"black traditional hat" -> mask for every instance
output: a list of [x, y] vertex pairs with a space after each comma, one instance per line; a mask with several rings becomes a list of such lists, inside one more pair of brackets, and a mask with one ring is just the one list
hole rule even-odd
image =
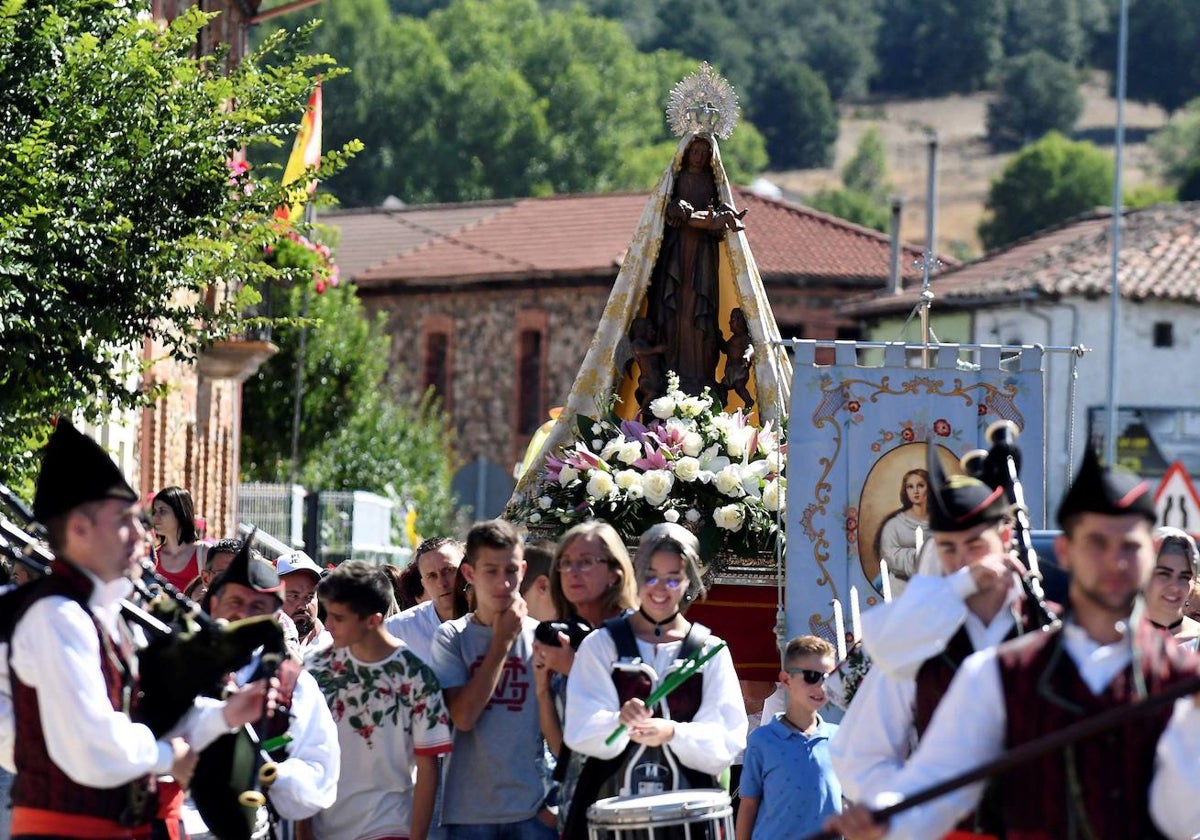
[[938, 532], [958, 532], [965, 531], [984, 523], [998, 522], [1010, 512], [1002, 488], [992, 488], [980, 480], [964, 475], [954, 475], [947, 478], [942, 467], [937, 445], [930, 442], [927, 446], [927, 470], [929, 474], [929, 522], [931, 530]]
[[1077, 514], [1089, 512], [1112, 516], [1135, 514], [1141, 515], [1153, 525], [1157, 520], [1151, 483], [1130, 472], [1103, 466], [1096, 451], [1089, 445], [1085, 450], [1081, 466], [1059, 507], [1057, 517], [1059, 525], [1063, 527], [1065, 521]]
[[257, 592], [274, 594], [282, 598], [283, 584], [275, 568], [268, 562], [260, 557], [254, 555], [251, 546], [254, 534], [252, 532], [243, 542], [241, 548], [225, 570], [211, 585], [210, 592], [216, 592], [226, 585], [232, 583], [245, 586]]
[[43, 451], [41, 469], [37, 483], [33, 506], [34, 516], [43, 523], [84, 503], [112, 498], [136, 502], [138, 497], [112, 459], [99, 444], [79, 431], [65, 418], [60, 418]]

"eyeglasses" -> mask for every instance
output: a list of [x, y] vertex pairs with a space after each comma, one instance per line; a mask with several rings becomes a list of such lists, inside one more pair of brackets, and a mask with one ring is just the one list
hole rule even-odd
[[587, 573], [599, 565], [606, 565], [608, 562], [607, 558], [585, 556], [570, 560], [563, 559], [559, 561], [559, 569], [560, 573], [568, 573], [576, 571], [583, 573]]
[[789, 675], [801, 675], [805, 683], [809, 685], [815, 685], [823, 682], [829, 677], [828, 673], [816, 670], [797, 668], [787, 668], [786, 671]]
[[672, 590], [678, 589], [684, 582], [684, 578], [672, 577], [661, 578], [655, 575], [648, 575], [643, 580], [643, 584], [648, 587], [652, 587], [661, 582], [668, 588]]

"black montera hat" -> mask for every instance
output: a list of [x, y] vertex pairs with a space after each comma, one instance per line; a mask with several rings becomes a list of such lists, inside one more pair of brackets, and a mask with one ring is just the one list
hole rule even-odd
[[1085, 450], [1081, 467], [1059, 506], [1057, 517], [1060, 527], [1072, 516], [1082, 513], [1095, 513], [1112, 516], [1135, 514], [1143, 516], [1153, 525], [1157, 520], [1151, 483], [1132, 473], [1103, 466], [1094, 448], [1089, 445]]
[[233, 583], [242, 585], [260, 593], [269, 593], [282, 597], [283, 584], [275, 568], [268, 562], [255, 554], [250, 546], [254, 536], [252, 532], [243, 542], [241, 548], [223, 573], [215, 580], [210, 588], [214, 593], [227, 584]]
[[929, 522], [931, 530], [938, 532], [959, 532], [968, 530], [980, 524], [1001, 521], [1010, 511], [1002, 488], [992, 488], [980, 480], [964, 475], [954, 475], [947, 478], [942, 467], [937, 445], [930, 442], [927, 446], [927, 470], [929, 474]]
[[79, 431], [65, 418], [60, 418], [43, 451], [41, 468], [37, 482], [33, 506], [34, 515], [42, 524], [84, 503], [112, 498], [136, 502], [138, 497], [110, 456], [93, 440]]

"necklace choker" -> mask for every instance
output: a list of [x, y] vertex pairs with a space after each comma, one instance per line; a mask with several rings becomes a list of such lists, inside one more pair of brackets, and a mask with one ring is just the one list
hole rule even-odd
[[1172, 623], [1167, 625], [1160, 624], [1151, 620], [1151, 624], [1160, 629], [1169, 630], [1176, 630], [1181, 627], [1184, 619], [1181, 617]]
[[679, 614], [678, 610], [662, 621], [656, 621], [649, 615], [645, 612], [644, 608], [639, 607], [638, 612], [642, 617], [654, 627], [653, 633], [656, 638], [661, 638], [663, 634], [663, 627], [673, 622]]

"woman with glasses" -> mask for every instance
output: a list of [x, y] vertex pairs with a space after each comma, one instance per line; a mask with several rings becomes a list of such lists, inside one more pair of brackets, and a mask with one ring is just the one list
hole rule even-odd
[[[682, 613], [703, 592], [697, 538], [679, 525], [664, 523], [651, 527], [641, 538], [634, 561], [640, 605], [636, 612], [607, 622], [580, 645], [568, 683], [565, 740], [572, 750], [588, 756], [573, 797], [563, 837], [567, 840], [587, 837], [586, 809], [598, 799], [617, 794], [650, 794], [679, 788], [711, 788], [745, 746], [747, 722], [738, 680], [728, 648], [723, 649], [658, 705], [649, 709], [644, 702], [653, 688], [687, 656], [706, 652], [721, 643], [702, 625], [690, 623]], [[627, 727], [610, 745], [607, 740], [618, 726]]]
[[[623, 615], [637, 608], [636, 578], [627, 550], [615, 529], [603, 521], [588, 521], [571, 528], [561, 538], [549, 570], [550, 594], [558, 620], [594, 628], [606, 621]], [[560, 831], [563, 826], [571, 798], [584, 758], [563, 749], [562, 734], [567, 678], [572, 669], [575, 653], [566, 634], [558, 633], [558, 646], [537, 641], [534, 645], [535, 678], [543, 733], [559, 764], [555, 777], [560, 783], [558, 794]]]

